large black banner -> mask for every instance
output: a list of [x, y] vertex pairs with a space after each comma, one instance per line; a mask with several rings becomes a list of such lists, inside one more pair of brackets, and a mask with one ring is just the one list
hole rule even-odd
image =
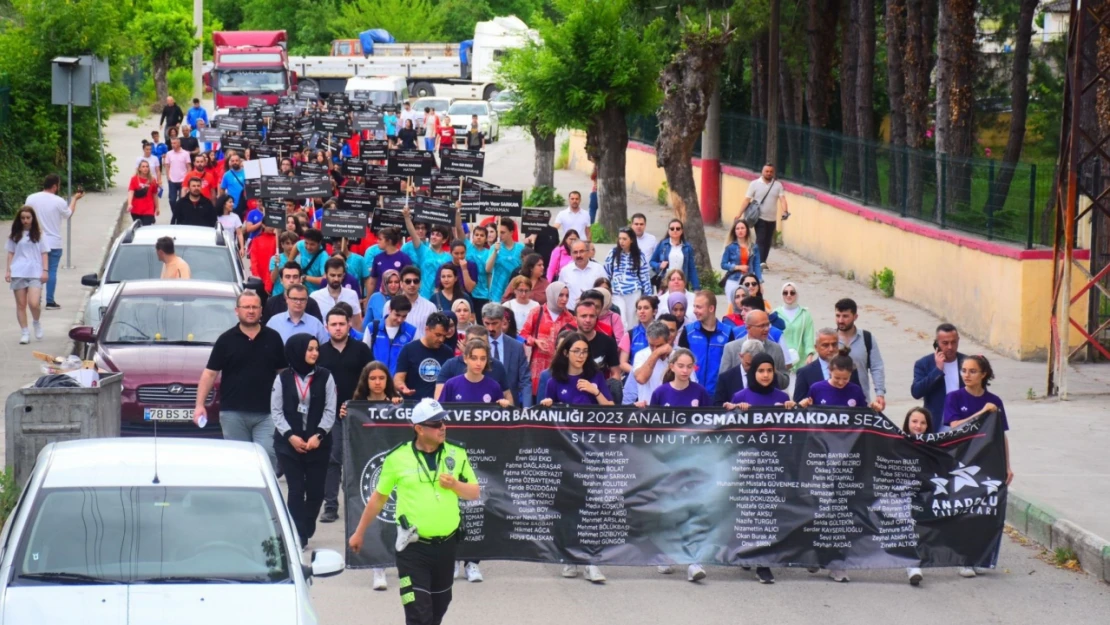
[[[794, 411], [777, 408], [743, 413], [714, 409], [689, 409], [576, 406], [524, 409], [481, 405], [450, 405], [447, 438], [465, 445], [483, 491], [479, 501], [463, 502], [459, 560], [493, 559], [626, 565], [703, 564], [866, 568], [994, 566], [1004, 522], [1006, 464], [1001, 421], [993, 414], [945, 434], [909, 437], [882, 415], [853, 409]], [[408, 408], [351, 401], [345, 421], [344, 481], [347, 536], [353, 531], [376, 484], [385, 457], [394, 446], [412, 440]], [[361, 553], [346, 553], [350, 568], [390, 565], [394, 560], [394, 494], [369, 530]]]

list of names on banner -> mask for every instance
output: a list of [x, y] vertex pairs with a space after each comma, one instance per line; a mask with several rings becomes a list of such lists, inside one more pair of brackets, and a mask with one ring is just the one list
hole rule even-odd
[[783, 469], [776, 451], [750, 449], [738, 451], [731, 469], [736, 476], [738, 490], [729, 500], [735, 502], [736, 514], [734, 522], [735, 537], [745, 549], [769, 546], [778, 540], [779, 530], [776, 513], [780, 504], [786, 501], [782, 489], [797, 487], [796, 483], [782, 481]]
[[915, 530], [914, 513], [912, 498], [917, 489], [922, 468], [919, 458], [890, 458], [879, 455], [875, 459], [872, 486], [876, 499], [868, 510], [877, 517], [879, 534], [873, 538], [883, 549], [906, 548], [917, 548], [918, 538]]
[[849, 505], [849, 498], [854, 497], [865, 485], [858, 481], [857, 471], [861, 465], [859, 453], [811, 452], [806, 459], [806, 467], [813, 472], [811, 481], [803, 485], [809, 495], [817, 498], [818, 505], [812, 526], [805, 528], [807, 532], [815, 533], [814, 546], [820, 548], [851, 549], [853, 539], [864, 531], [855, 521], [855, 517]]
[[636, 475], [629, 472], [628, 458], [622, 450], [595, 450], [586, 452], [582, 460], [582, 473], [574, 476], [580, 480], [585, 492], [585, 501], [577, 528], [578, 542], [587, 547], [621, 545], [627, 543], [629, 532], [628, 515], [623, 494], [628, 491], [636, 479]]
[[505, 518], [510, 522], [509, 539], [521, 541], [554, 541], [554, 522], [561, 517], [555, 506], [555, 500], [562, 482], [563, 470], [561, 465], [556, 462], [547, 448], [521, 448], [513, 459], [506, 461], [503, 480], [511, 503], [516, 511]]

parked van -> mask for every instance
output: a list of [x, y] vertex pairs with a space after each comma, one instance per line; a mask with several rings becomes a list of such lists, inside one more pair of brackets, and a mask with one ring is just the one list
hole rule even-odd
[[378, 106], [391, 105], [399, 107], [408, 100], [409, 96], [407, 81], [404, 77], [361, 77], [357, 76], [347, 79], [345, 91], [352, 101], [367, 101]]

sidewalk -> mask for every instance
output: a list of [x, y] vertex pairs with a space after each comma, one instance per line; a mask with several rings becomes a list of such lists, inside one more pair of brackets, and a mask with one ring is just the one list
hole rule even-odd
[[[3, 316], [8, 320], [0, 325], [0, 395], [5, 400], [10, 393], [34, 381], [42, 374], [40, 368], [44, 363], [32, 357], [32, 350], [64, 357], [72, 352], [72, 341], [67, 337], [70, 328], [81, 323], [85, 303], [92, 290], [80, 285], [81, 275], [99, 272], [112, 244], [118, 223], [129, 223], [130, 219], [122, 220], [121, 207], [126, 198], [126, 187], [134, 171], [134, 159], [141, 154], [140, 144], [156, 124], [156, 120], [137, 129], [127, 126], [127, 121], [136, 118], [132, 113], [111, 116], [104, 131], [106, 152], [115, 156], [118, 171], [112, 180], [113, 186], [108, 192], [89, 193], [79, 200], [72, 221], [72, 263], [64, 255], [58, 271], [56, 299], [63, 309], [55, 311], [43, 310], [41, 318], [45, 336], [42, 341], [33, 340], [29, 345], [19, 345], [20, 331], [14, 319], [14, 297], [9, 293], [5, 295]], [[0, 224], [0, 229], [6, 232], [12, 223], [8, 220]], [[5, 449], [0, 445], [0, 460], [4, 459]], [[0, 436], [6, 423], [0, 420]]]
[[[1084, 364], [1071, 369], [1068, 381], [1072, 399], [1066, 402], [1044, 398], [1047, 370], [1045, 362], [1022, 362], [997, 354], [965, 335], [960, 346], [962, 353], [987, 355], [997, 375], [990, 389], [1004, 400], [1012, 430], [1009, 434], [1011, 461], [1015, 476], [1011, 492], [1011, 513], [1024, 502], [1033, 507], [1025, 513], [1032, 519], [1042, 519], [1038, 527], [1029, 527], [1029, 534], [1044, 544], [1044, 519], [1067, 519], [1089, 533], [1110, 539], [1110, 365]], [[786, 280], [797, 284], [800, 304], [809, 308], [817, 325], [835, 327], [833, 305], [839, 298], [852, 297], [860, 306], [859, 326], [873, 332], [885, 363], [887, 391], [887, 415], [898, 422], [910, 407], [921, 404], [910, 396], [914, 361], [930, 352], [936, 327], [942, 320], [908, 302], [888, 298], [858, 282], [848, 280], [791, 251], [776, 247], [770, 254], [769, 270], [764, 272], [765, 292], [773, 306], [781, 305], [781, 287]], [[629, 215], [639, 211], [647, 215], [649, 231], [659, 237], [673, 213], [645, 195], [629, 194]], [[520, 141], [512, 152], [503, 156], [521, 164], [510, 179], [499, 181], [507, 187], [528, 189], [531, 183], [532, 141]], [[576, 189], [586, 194], [590, 188], [588, 176], [577, 171], [557, 170], [555, 183], [562, 196]], [[711, 258], [719, 262], [727, 236], [725, 228], [709, 226], [706, 230]], [[807, 216], [795, 211], [785, 228]], [[1011, 519], [1021, 530], [1025, 525], [1024, 517]], [[602, 259], [609, 246], [600, 246], [597, 256]], [[1050, 285], [1045, 284], [1045, 296], [1049, 297]]]

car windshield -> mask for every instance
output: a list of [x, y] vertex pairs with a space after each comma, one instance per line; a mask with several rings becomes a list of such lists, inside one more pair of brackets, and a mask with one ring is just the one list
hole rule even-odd
[[286, 81], [285, 72], [278, 70], [223, 70], [218, 73], [217, 91], [227, 94], [238, 93], [268, 93], [284, 91], [286, 87]]
[[167, 487], [153, 486], [135, 487], [55, 488], [41, 490], [20, 539], [12, 584], [117, 583], [275, 583], [290, 581], [290, 564], [276, 509], [266, 490], [259, 488]]
[[396, 93], [391, 91], [373, 91], [358, 90], [348, 92], [348, 96], [352, 101], [363, 102], [367, 102], [379, 106], [383, 105], [396, 104], [398, 101]]
[[[116, 254], [109, 267], [104, 283], [118, 283], [126, 280], [157, 279], [161, 278], [162, 264], [158, 259], [153, 245], [128, 244], [119, 246]], [[216, 246], [190, 246], [178, 244], [175, 251], [189, 265], [192, 279], [197, 279], [224, 282], [236, 282], [236, 274], [231, 256], [226, 247]]]
[[449, 107], [449, 100], [445, 99], [429, 98], [422, 98], [417, 100], [413, 105], [413, 109], [423, 113], [425, 108], [433, 108], [438, 113], [442, 113]]
[[457, 103], [452, 105], [449, 111], [449, 116], [465, 116], [476, 115], [483, 116], [488, 115], [488, 109], [486, 103]]
[[102, 331], [104, 343], [168, 343], [213, 344], [222, 332], [238, 322], [234, 309], [235, 301], [233, 297], [204, 297], [128, 296], [124, 294], [120, 298], [107, 321], [106, 329]]

